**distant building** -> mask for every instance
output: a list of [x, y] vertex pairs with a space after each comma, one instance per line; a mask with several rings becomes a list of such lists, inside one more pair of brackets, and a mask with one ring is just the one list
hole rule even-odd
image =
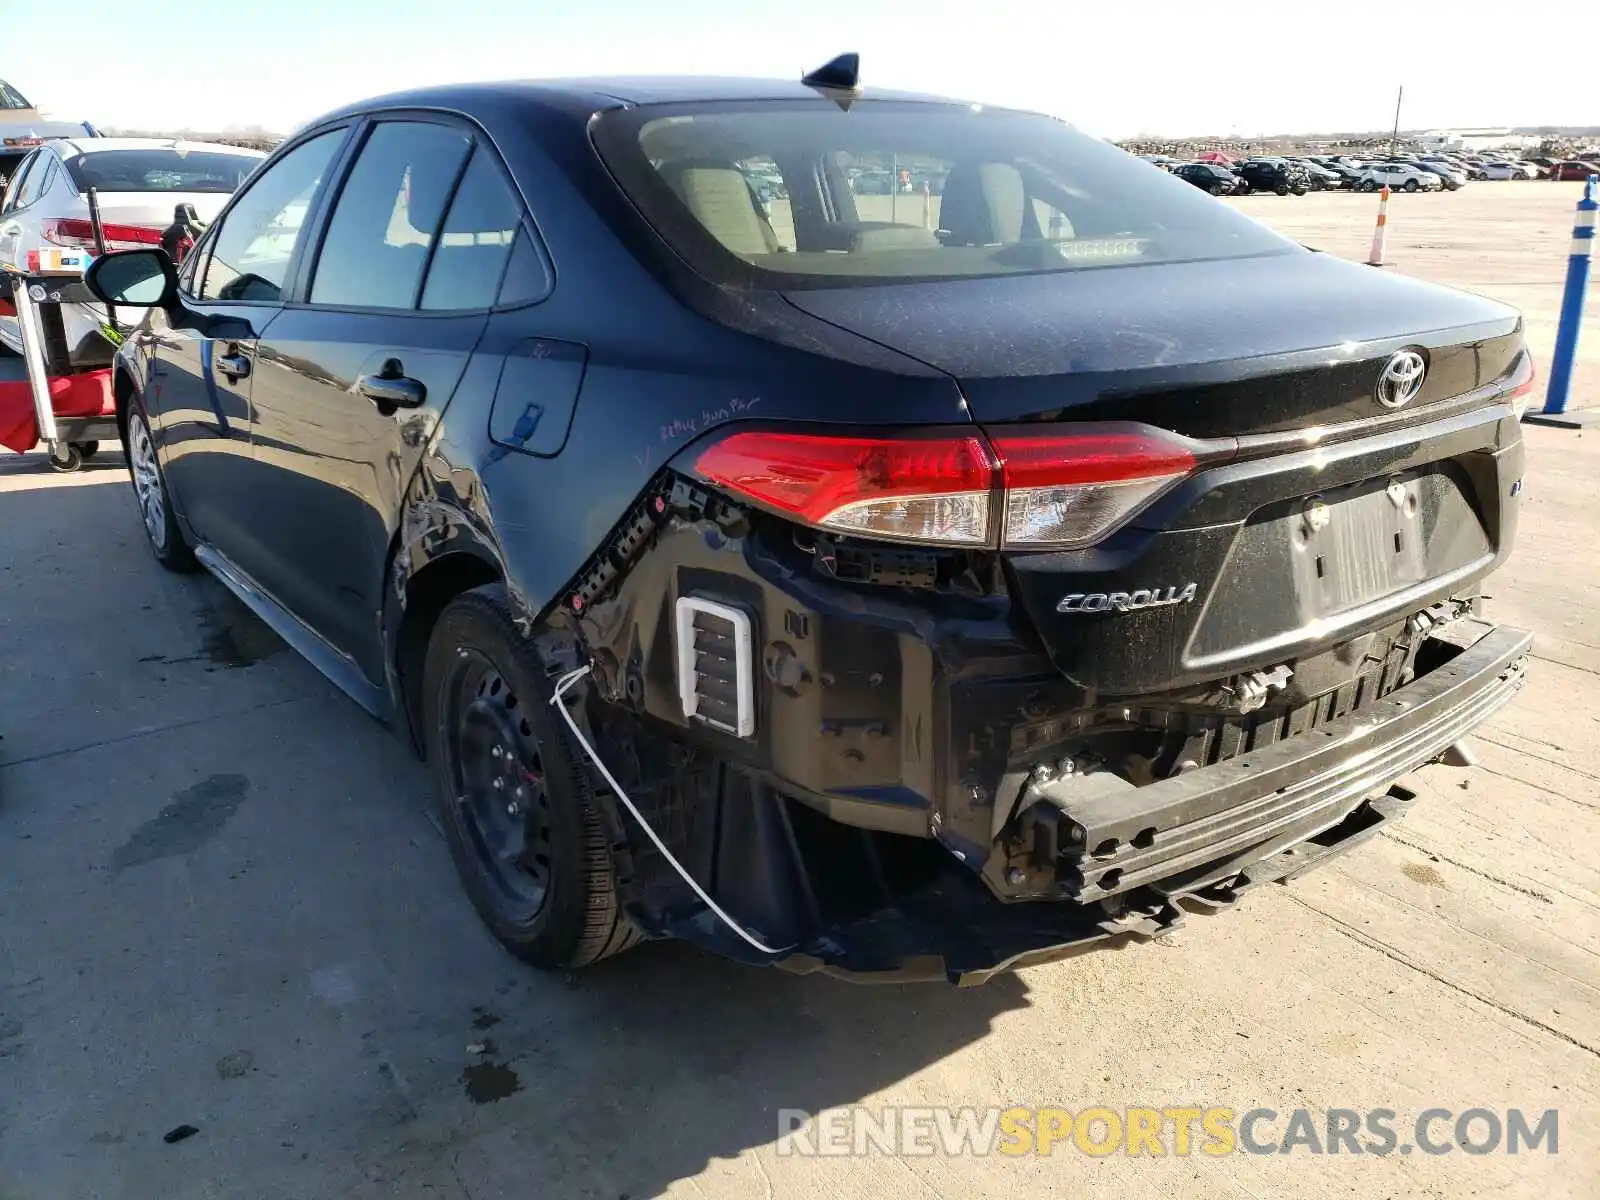
[[1519, 134], [1509, 129], [1471, 129], [1467, 130], [1433, 130], [1414, 136], [1413, 140], [1428, 149], [1472, 152], [1500, 149], [1536, 150], [1543, 139], [1537, 135]]

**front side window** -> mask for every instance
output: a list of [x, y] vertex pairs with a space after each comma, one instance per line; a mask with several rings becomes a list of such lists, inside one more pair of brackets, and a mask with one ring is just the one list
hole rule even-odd
[[595, 126], [595, 146], [639, 211], [694, 268], [722, 284], [787, 288], [1034, 273], [1297, 252], [1293, 244], [1122, 151], [1047, 117], [964, 106], [863, 100], [845, 110], [820, 98], [815, 101], [642, 106], [608, 112]]
[[312, 303], [342, 307], [414, 309], [418, 304], [423, 276], [453, 188], [472, 144], [467, 135], [444, 125], [397, 121], [378, 124], [369, 136], [335, 203], [318, 259], [309, 299]]
[[272, 164], [241, 194], [222, 219], [222, 225], [212, 237], [200, 294], [202, 300], [273, 302], [280, 300], [293, 256], [304, 232], [304, 222], [315, 194], [346, 134], [341, 128], [321, 134], [297, 146]]

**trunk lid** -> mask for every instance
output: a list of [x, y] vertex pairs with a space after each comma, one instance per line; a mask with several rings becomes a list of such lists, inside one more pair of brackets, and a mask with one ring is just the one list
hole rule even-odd
[[[173, 223], [176, 205], [185, 203], [192, 204], [201, 221], [207, 223], [213, 221], [231, 197], [230, 193], [206, 192], [98, 192], [97, 197], [103, 222], [109, 223], [165, 229]], [[82, 207], [87, 216], [87, 200]]]
[[[1356, 676], [1372, 634], [1453, 594], [1468, 592], [1509, 550], [1521, 464], [1520, 434], [1510, 404], [1492, 384], [1522, 363], [1520, 318], [1499, 303], [1302, 251], [1254, 258], [903, 286], [798, 291], [787, 298], [804, 311], [927, 362], [957, 378], [975, 422], [993, 431], [1056, 422], [1135, 420], [1203, 440], [1210, 451], [1196, 471], [1100, 543], [1082, 551], [1005, 553], [1008, 588], [1061, 670], [1084, 686], [1111, 697], [1205, 689], [1244, 673], [1286, 665], [1342, 647]], [[1420, 347], [1427, 368], [1421, 390], [1399, 409], [1379, 404], [1378, 383], [1393, 354]]]
[[1429, 376], [1411, 408], [1459, 394], [1504, 373], [1519, 343], [1516, 311], [1494, 301], [1299, 250], [1251, 258], [886, 286], [792, 291], [785, 296], [797, 308], [941, 369], [958, 379], [976, 422], [1116, 417], [1147, 420], [1192, 436], [1236, 436], [1378, 415], [1374, 371], [1400, 346], [1417, 345], [1430, 350]]

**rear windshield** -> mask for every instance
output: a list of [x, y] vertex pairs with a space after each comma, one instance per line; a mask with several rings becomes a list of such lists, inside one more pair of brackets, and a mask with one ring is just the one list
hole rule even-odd
[[231, 193], [237, 190], [245, 178], [263, 161], [262, 157], [221, 152], [186, 152], [174, 147], [96, 151], [67, 158], [65, 164], [76, 189], [81, 192], [91, 187], [108, 192], [166, 192]]
[[1049, 117], [964, 106], [863, 100], [846, 109], [822, 101], [648, 106], [609, 112], [595, 124], [595, 146], [649, 223], [699, 272], [728, 285], [791, 288], [1067, 271], [1296, 252], [1294, 245], [1168, 173]]
[[29, 101], [8, 84], [0, 79], [0, 109], [11, 110], [28, 110], [32, 107]]

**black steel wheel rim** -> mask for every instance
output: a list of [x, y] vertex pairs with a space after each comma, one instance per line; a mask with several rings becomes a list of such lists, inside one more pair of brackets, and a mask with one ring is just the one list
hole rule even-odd
[[551, 875], [551, 809], [542, 752], [524, 708], [537, 698], [519, 696], [501, 671], [483, 653], [463, 647], [444, 686], [444, 703], [440, 711], [441, 736], [457, 823], [474, 862], [506, 918], [521, 923], [536, 916], [546, 903]]

